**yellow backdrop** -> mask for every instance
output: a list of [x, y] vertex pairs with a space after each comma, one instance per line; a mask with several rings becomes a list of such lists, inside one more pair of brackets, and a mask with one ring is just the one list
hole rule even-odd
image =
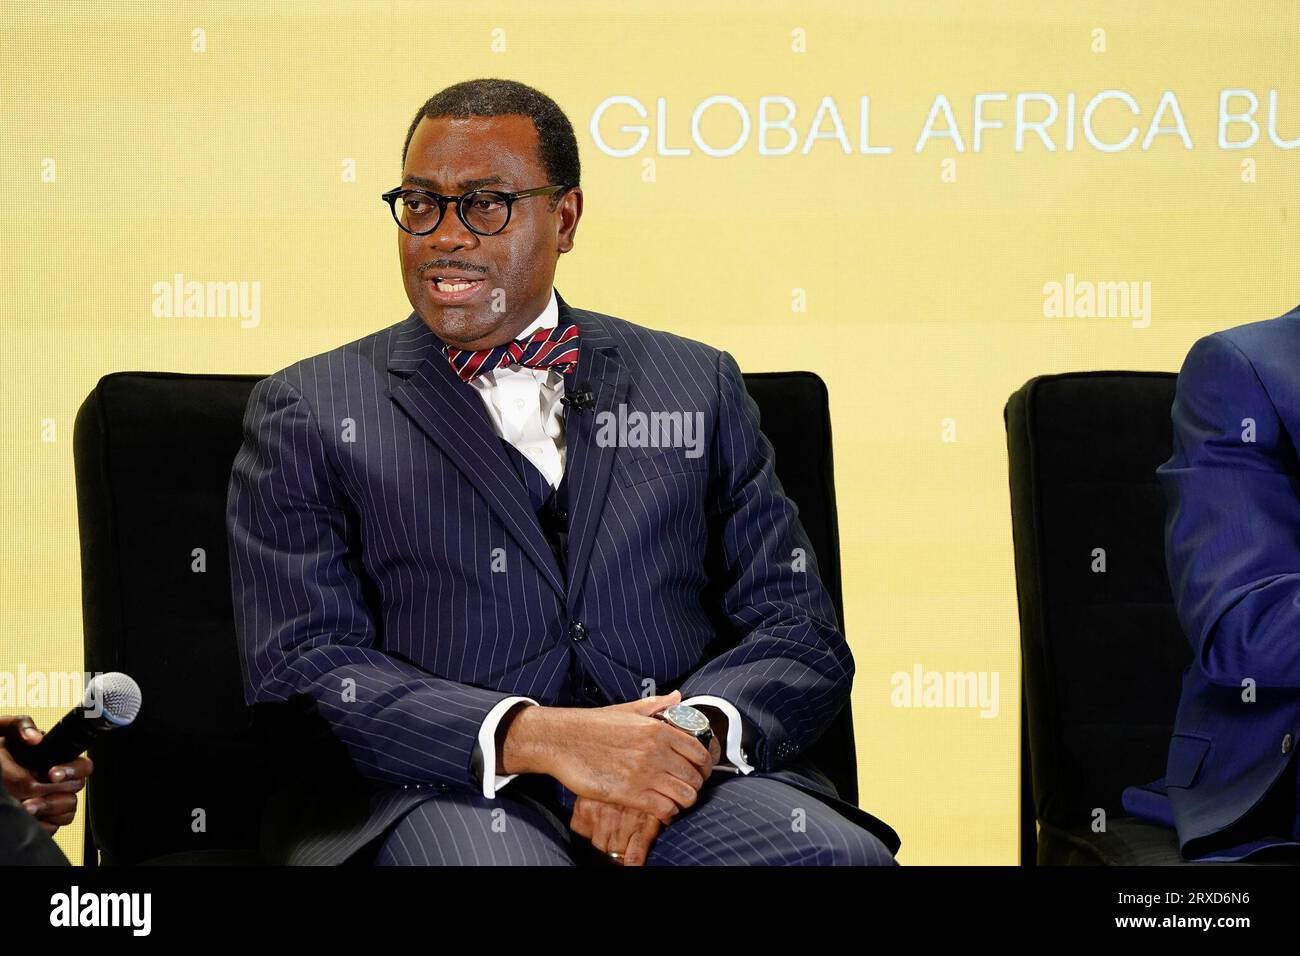
[[[398, 321], [410, 313], [398, 269], [395, 228], [378, 195], [399, 182], [402, 141], [413, 113], [431, 93], [460, 80], [494, 75], [535, 84], [567, 110], [580, 140], [586, 209], [574, 252], [562, 259], [556, 284], [568, 301], [731, 350], [745, 370], [813, 369], [827, 381], [832, 401], [848, 638], [858, 663], [854, 697], [862, 803], [901, 832], [901, 863], [1013, 863], [1017, 857], [1019, 662], [1002, 407], [1009, 393], [1035, 374], [1085, 369], [1177, 369], [1191, 342], [1210, 331], [1279, 314], [1300, 303], [1295, 231], [1300, 220], [1300, 20], [1292, 3], [1038, 3], [743, 3], [436, 3], [6, 5], [0, 51], [4, 74], [5, 345], [0, 355], [1, 437], [9, 459], [0, 474], [0, 671], [81, 669], [79, 560], [71, 442], [75, 410], [100, 376], [118, 369], [266, 373]], [[156, 286], [183, 280], [244, 283], [249, 309], [197, 317], [156, 307]], [[984, 675], [992, 707], [907, 707], [902, 689], [916, 671]], [[57, 839], [75, 859], [81, 850], [80, 819]], [[48, 727], [54, 708], [32, 712]]]

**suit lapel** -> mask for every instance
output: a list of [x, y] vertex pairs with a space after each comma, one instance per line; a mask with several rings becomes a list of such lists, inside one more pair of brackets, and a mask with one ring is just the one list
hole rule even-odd
[[408, 377], [391, 385], [388, 394], [471, 482], [556, 593], [564, 597], [563, 575], [537, 520], [519, 491], [519, 480], [476, 390], [457, 376], [442, 351], [443, 343], [415, 312], [398, 326], [389, 354], [388, 370]]
[[[389, 388], [389, 394], [431, 440], [435, 442], [480, 493], [558, 595], [565, 596], [564, 576], [537, 520], [518, 490], [518, 479], [477, 392], [455, 374], [442, 351], [443, 344], [416, 313], [399, 324], [389, 353], [388, 370], [406, 378]], [[579, 594], [603, 511], [617, 446], [600, 447], [595, 440], [597, 415], [604, 410], [615, 415], [618, 404], [626, 402], [631, 377], [619, 358], [617, 344], [602, 316], [582, 310], [573, 310], [555, 290], [560, 320], [573, 320], [579, 325], [579, 360], [567, 390], [590, 390], [595, 396], [594, 406], [581, 412], [565, 409], [566, 475], [568, 483], [569, 520], [568, 591], [570, 607]]]
[[630, 374], [619, 358], [617, 345], [603, 317], [584, 310], [572, 311], [556, 291], [561, 318], [576, 320], [579, 327], [579, 360], [567, 390], [590, 390], [595, 396], [594, 406], [577, 413], [572, 407], [565, 410], [566, 473], [568, 482], [569, 528], [568, 571], [569, 607], [573, 607], [584, 582], [588, 563], [605, 504], [612, 466], [618, 449], [615, 445], [601, 448], [595, 440], [597, 416], [602, 412], [615, 413], [616, 406], [626, 401], [630, 385]]

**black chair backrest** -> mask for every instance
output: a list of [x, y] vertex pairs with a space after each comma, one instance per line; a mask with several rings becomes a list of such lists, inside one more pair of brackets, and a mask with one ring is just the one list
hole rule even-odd
[[[105, 862], [129, 864], [171, 853], [256, 849], [259, 840], [260, 794], [268, 769], [244, 700], [234, 631], [225, 514], [229, 474], [242, 440], [242, 417], [256, 376], [126, 372], [104, 376], [79, 409], [73, 432], [81, 546], [86, 670], [127, 672], [140, 683], [145, 704], [135, 726], [108, 737], [90, 751], [97, 767], [88, 794], [88, 825]], [[787, 494], [796, 502], [839, 616], [843, 620], [828, 399], [824, 383], [812, 373], [752, 373], [744, 378], [762, 413], [762, 427], [777, 451], [776, 468]], [[857, 784], [851, 713], [847, 706], [809, 754], [849, 801], [856, 802]]]
[[1171, 456], [1174, 373], [1116, 372], [1072, 373], [1035, 377], [1013, 394], [1005, 406], [1015, 563], [1021, 632], [1024, 703], [1022, 729], [1026, 773], [1023, 780], [1022, 862], [1033, 862], [1034, 818], [1065, 828], [1088, 824], [1096, 807], [1112, 816], [1123, 815], [1119, 797], [1124, 787], [1162, 777], [1183, 670], [1192, 657], [1173, 606], [1164, 555], [1165, 499], [1154, 470]]
[[242, 441], [242, 417], [256, 376], [117, 373], [103, 377], [78, 411], [73, 433], [82, 565], [85, 666], [88, 671], [125, 671], [140, 683], [144, 704], [134, 726], [110, 735], [90, 750], [96, 768], [89, 787], [87, 811], [90, 830], [105, 863], [131, 864], [170, 853], [257, 848], [264, 774], [247, 707], [235, 641], [225, 521], [226, 492], [233, 460]]
[[[822, 379], [811, 372], [744, 373], [746, 387], [760, 409], [761, 427], [775, 450], [775, 471], [787, 497], [793, 501], [818, 561], [822, 581], [830, 596], [843, 631], [844, 625], [840, 552], [833, 464], [833, 449], [828, 392]], [[857, 767], [851, 707], [847, 703], [819, 741], [810, 748], [807, 755], [834, 783], [841, 798], [851, 803], [858, 803]]]

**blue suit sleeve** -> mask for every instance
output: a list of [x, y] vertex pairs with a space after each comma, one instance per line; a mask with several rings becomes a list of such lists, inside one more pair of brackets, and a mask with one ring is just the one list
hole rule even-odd
[[392, 783], [437, 783], [480, 788], [471, 764], [479, 730], [490, 710], [509, 694], [442, 679], [378, 648], [378, 630], [363, 596], [355, 518], [327, 455], [317, 422], [305, 399], [291, 382], [272, 376], [255, 384], [243, 419], [244, 440], [234, 462], [228, 491], [227, 514], [235, 621], [247, 702], [278, 702], [300, 695], [310, 697], [348, 750], [359, 772], [372, 779]]
[[706, 694], [732, 701], [744, 718], [744, 748], [755, 768], [769, 772], [815, 742], [847, 701], [855, 669], [852, 656], [838, 624], [834, 606], [818, 575], [816, 559], [793, 502], [786, 497], [774, 472], [772, 447], [759, 428], [759, 409], [746, 390], [739, 367], [730, 353], [718, 354], [719, 404], [709, 499], [711, 586], [736, 643], [692, 673], [681, 687], [683, 698]]
[[1297, 473], [1295, 449], [1268, 394], [1247, 357], [1225, 336], [1218, 333], [1199, 340], [1188, 353], [1178, 379], [1173, 410], [1173, 445], [1171, 458], [1156, 470], [1167, 498], [1166, 559], [1177, 614], [1199, 666], [1213, 684], [1237, 688], [1249, 677], [1260, 687], [1300, 688], [1300, 477]]

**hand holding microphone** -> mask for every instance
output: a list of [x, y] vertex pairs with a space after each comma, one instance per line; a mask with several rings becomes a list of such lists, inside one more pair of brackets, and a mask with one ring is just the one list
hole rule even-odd
[[64, 716], [49, 733], [42, 733], [28, 716], [0, 717], [0, 784], [31, 813], [45, 832], [52, 834], [60, 827], [71, 823], [75, 814], [78, 793], [93, 770], [93, 764], [89, 757], [79, 756], [92, 742], [111, 730], [130, 724], [138, 713], [141, 699], [138, 685], [127, 674], [111, 673], [96, 677], [89, 683], [83, 703]]
[[0, 716], [0, 784], [31, 814], [46, 833], [53, 834], [60, 827], [72, 823], [76, 810], [77, 794], [94, 768], [90, 758], [84, 756], [52, 768], [49, 775], [39, 775], [24, 766], [16, 759], [16, 755], [40, 743], [44, 736], [28, 716]]

